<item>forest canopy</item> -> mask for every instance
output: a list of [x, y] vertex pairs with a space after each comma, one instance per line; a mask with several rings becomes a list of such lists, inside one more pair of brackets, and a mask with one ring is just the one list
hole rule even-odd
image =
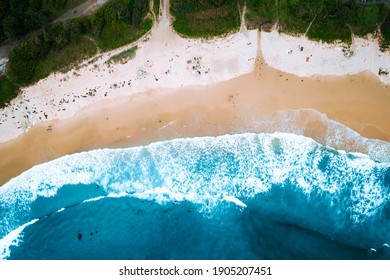
[[238, 30], [240, 23], [240, 16], [239, 7], [241, 7], [241, 1], [233, 0], [170, 0], [171, 4], [170, 10], [172, 15], [174, 16], [173, 27], [180, 33], [186, 36], [193, 37], [211, 37], [225, 34], [232, 31]]
[[68, 9], [83, 2], [79, 0], [0, 0], [0, 21], [1, 25], [0, 32], [0, 41], [7, 39], [5, 38], [15, 39], [29, 32], [40, 28], [48, 24]]

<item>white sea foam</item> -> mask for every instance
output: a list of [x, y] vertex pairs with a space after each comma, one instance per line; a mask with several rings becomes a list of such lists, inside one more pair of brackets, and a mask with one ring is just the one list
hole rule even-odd
[[102, 199], [106, 197], [107, 196], [98, 196], [100, 197], [96, 197], [88, 199], [83, 201], [82, 203], [94, 202]]
[[0, 240], [0, 260], [3, 259], [3, 260], [8, 258], [9, 257], [11, 252], [10, 249], [11, 246], [18, 246], [20, 241], [22, 237], [22, 233], [25, 228], [33, 224], [39, 220], [37, 219], [33, 220], [32, 221], [20, 226], [11, 232], [1, 239]]
[[144, 192], [135, 194], [133, 196], [140, 199], [153, 200], [161, 204], [174, 201], [179, 202], [184, 200], [184, 198], [183, 194], [179, 193], [175, 193], [168, 189], [164, 187], [157, 187], [157, 188], [145, 190]]
[[108, 197], [111, 198], [120, 198], [124, 197], [129, 196], [129, 194], [125, 192], [120, 192], [116, 193], [112, 193], [108, 194]]
[[[371, 158], [378, 161], [390, 162], [390, 143], [376, 139], [368, 139], [363, 137], [348, 127], [336, 121], [329, 119], [326, 115], [312, 109], [280, 110], [270, 113], [260, 113], [256, 108], [246, 105], [241, 111], [239, 118], [245, 120], [246, 127], [242, 130], [246, 132], [272, 132], [277, 131], [285, 133], [291, 133], [299, 135], [309, 136], [322, 145], [339, 149], [344, 149], [349, 153], [354, 152], [365, 154]], [[313, 123], [316, 128], [316, 133], [312, 133]]]
[[232, 196], [227, 196], [222, 199], [224, 201], [226, 201], [231, 202], [237, 205], [238, 206], [246, 208], [247, 206], [247, 205], [237, 198]]

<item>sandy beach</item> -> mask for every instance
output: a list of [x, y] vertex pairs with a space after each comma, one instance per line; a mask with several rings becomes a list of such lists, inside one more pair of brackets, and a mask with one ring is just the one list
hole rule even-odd
[[[243, 30], [225, 37], [208, 41], [181, 38], [170, 29], [170, 19], [165, 6], [162, 19], [147, 36], [133, 44], [111, 52], [103, 54], [66, 73], [56, 73], [28, 88], [7, 107], [0, 110], [0, 155], [0, 185], [34, 165], [54, 159], [64, 155], [98, 148], [117, 147], [128, 147], [181, 137], [212, 136], [248, 132], [288, 132], [308, 136], [325, 145], [347, 151], [365, 153], [376, 159], [390, 158], [390, 110], [390, 77], [379, 77], [375, 72], [378, 67], [389, 67], [390, 55], [377, 53], [375, 43], [357, 43], [363, 47], [355, 51], [355, 57], [345, 57], [340, 50], [325, 45], [319, 46], [304, 39], [270, 33]], [[106, 63], [109, 58], [136, 45], [138, 49], [136, 57], [126, 63], [110, 64]], [[284, 52], [298, 44], [306, 47], [300, 54], [295, 48], [292, 54]], [[362, 59], [368, 59], [372, 64], [360, 66]], [[306, 62], [307, 51], [313, 54], [314, 58]], [[336, 68], [338, 62], [344, 67]], [[368, 57], [369, 52], [375, 58]]]
[[[181, 89], [164, 89], [152, 90], [108, 101], [104, 100], [79, 111], [72, 118], [40, 124], [16, 139], [0, 145], [0, 153], [2, 154], [0, 183], [4, 182], [36, 164], [48, 161], [64, 155], [99, 148], [114, 147], [128, 147], [148, 144], [152, 142], [182, 137], [210, 136], [248, 132], [289, 132], [308, 136], [325, 145], [353, 152], [367, 153], [374, 157], [390, 157], [388, 146], [385, 142], [376, 140], [366, 140], [365, 137], [390, 141], [390, 113], [387, 108], [390, 101], [387, 86], [382, 84], [369, 73], [365, 73], [344, 78], [302, 78], [273, 69], [260, 62], [256, 71], [228, 81], [206, 86], [192, 86]], [[349, 129], [345, 125], [360, 133], [363, 137]]]

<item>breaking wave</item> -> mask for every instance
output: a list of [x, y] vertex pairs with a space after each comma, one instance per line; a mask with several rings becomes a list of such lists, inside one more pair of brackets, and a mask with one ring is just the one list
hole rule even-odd
[[[386, 246], [390, 241], [390, 159], [385, 156], [383, 161], [377, 161], [362, 153], [349, 153], [324, 146], [309, 138], [288, 133], [258, 134], [248, 133], [233, 135], [172, 140], [135, 148], [98, 150], [65, 156], [54, 161], [36, 166], [5, 184], [0, 190], [0, 251], [0, 258], [64, 259], [110, 259], [121, 258], [156, 259], [265, 258], [271, 259], [390, 258], [390, 253]], [[97, 242], [92, 249], [84, 244], [87, 231], [90, 243]], [[149, 247], [160, 239], [161, 249]], [[62, 231], [64, 235], [61, 239], [52, 237]], [[166, 225], [174, 229], [162, 230]], [[66, 246], [69, 250], [60, 250], [61, 246]], [[110, 250], [96, 249], [109, 246]], [[105, 237], [98, 241], [97, 235]], [[112, 249], [120, 245], [122, 249]]]

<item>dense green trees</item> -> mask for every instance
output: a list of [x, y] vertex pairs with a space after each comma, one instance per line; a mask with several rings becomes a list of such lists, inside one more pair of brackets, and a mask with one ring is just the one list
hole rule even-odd
[[58, 15], [66, 10], [67, 0], [0, 0], [0, 14], [1, 26], [0, 37], [2, 41], [6, 38], [14, 39], [19, 37], [30, 31], [37, 29], [48, 24], [53, 18], [53, 12]]
[[10, 67], [12, 73], [20, 84], [26, 84], [37, 78], [42, 78], [40, 77], [35, 77], [36, 68], [39, 63], [46, 58], [49, 52], [59, 50], [65, 47], [71, 43], [79, 40], [81, 33], [81, 24], [77, 19], [73, 19], [66, 23], [46, 27], [42, 32], [36, 33], [28, 40], [21, 43], [13, 50], [9, 53]]
[[383, 4], [367, 5], [355, 5], [351, 7], [352, 9], [348, 11], [348, 18], [346, 18], [347, 22], [352, 26], [353, 33], [359, 36], [364, 36], [369, 33], [375, 33], [380, 25], [381, 25], [385, 18], [390, 16], [390, 10], [389, 6], [382, 3]]
[[35, 30], [37, 30], [50, 24], [55, 19], [62, 15], [67, 10], [88, 0], [0, 0], [0, 42], [8, 38], [12, 39], [16, 39], [29, 32]]
[[390, 11], [389, 11], [387, 16], [383, 23], [382, 21], [381, 27], [382, 43], [382, 47], [385, 48], [390, 48]]
[[247, 24], [249, 28], [257, 28], [261, 26], [264, 30], [270, 30], [276, 22], [278, 17], [278, 13], [277, 0], [247, 0], [246, 3], [247, 8], [246, 19]]
[[0, 42], [6, 39], [6, 36], [3, 30], [2, 23], [6, 16], [7, 16], [9, 9], [9, 4], [8, 0], [0, 0]]
[[107, 50], [118, 47], [131, 42], [138, 38], [152, 27], [152, 21], [150, 18], [146, 19], [145, 18], [149, 11], [149, 5], [148, 1], [142, 0], [112, 0], [99, 10], [95, 15], [90, 18], [89, 22], [85, 23], [85, 27], [86, 33], [90, 34], [95, 39], [102, 50]]
[[240, 25], [240, 20], [238, 6], [239, 1], [235, 0], [171, 0], [171, 8], [170, 6], [171, 13], [174, 17], [173, 27], [181, 34], [192, 37], [207, 37], [221, 35], [238, 29]]
[[18, 86], [11, 82], [7, 77], [3, 76], [1, 77], [0, 78], [0, 107], [3, 107], [4, 105], [5, 104], [17, 96], [18, 90]]

